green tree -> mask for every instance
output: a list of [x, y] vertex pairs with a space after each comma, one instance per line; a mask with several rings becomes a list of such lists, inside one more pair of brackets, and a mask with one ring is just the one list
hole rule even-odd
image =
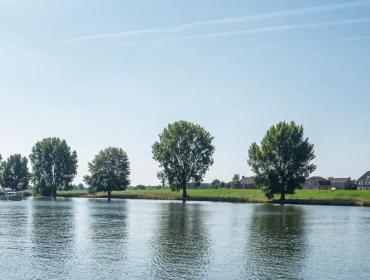
[[166, 175], [164, 171], [160, 171], [158, 172], [157, 173], [157, 177], [158, 179], [161, 183], [162, 188], [165, 188], [166, 186], [167, 179]]
[[213, 163], [212, 155], [215, 149], [212, 143], [213, 139], [210, 133], [200, 126], [186, 121], [178, 121], [167, 126], [159, 136], [159, 140], [153, 144], [153, 158], [159, 162], [161, 167], [165, 173], [171, 186], [181, 187], [183, 192], [182, 195], [183, 202], [186, 202], [187, 193], [186, 188], [188, 183], [192, 182], [196, 183], [202, 181], [204, 176], [209, 168]]
[[111, 192], [114, 190], [125, 190], [130, 183], [129, 177], [130, 173], [129, 161], [126, 153], [121, 148], [109, 147], [99, 152], [95, 157], [92, 162], [88, 164], [89, 171], [91, 174], [84, 177], [85, 182], [89, 185], [91, 191], [95, 192], [99, 191], [108, 192], [108, 201], [112, 200], [111, 199]]
[[55, 198], [58, 190], [68, 190], [72, 188], [71, 184], [77, 172], [77, 155], [76, 151], [72, 151], [70, 147], [67, 145], [66, 141], [55, 137], [44, 139], [36, 143], [32, 149], [32, 152], [30, 158], [32, 165], [32, 171], [33, 175], [32, 177], [34, 184], [36, 193], [47, 196], [52, 196]]
[[308, 177], [317, 167], [310, 162], [315, 158], [314, 151], [314, 145], [308, 142], [308, 138], [304, 138], [304, 130], [303, 126], [297, 125], [293, 122], [281, 122], [276, 125], [271, 127], [267, 132], [260, 145], [253, 143], [249, 150], [249, 158], [248, 163], [256, 175], [255, 180], [257, 185], [262, 188], [266, 196], [270, 198], [279, 193], [281, 196], [280, 200], [284, 202], [286, 194], [294, 193], [294, 190], [302, 185]]
[[[2, 176], [2, 157], [0, 153], [0, 180]], [[1, 188], [1, 184], [0, 186]]]
[[237, 189], [240, 188], [240, 176], [239, 174], [235, 174], [232, 179], [231, 184], [231, 188]]
[[211, 188], [212, 188], [216, 189], [221, 187], [221, 181], [217, 179], [216, 179], [214, 180], [213, 180], [211, 184]]
[[1, 179], [1, 185], [7, 188], [10, 188], [15, 191], [23, 190], [27, 188], [29, 181], [30, 176], [27, 165], [28, 161], [26, 157], [23, 157], [19, 154], [15, 154], [10, 156], [7, 160], [2, 163], [1, 166], [2, 173], [0, 177]]

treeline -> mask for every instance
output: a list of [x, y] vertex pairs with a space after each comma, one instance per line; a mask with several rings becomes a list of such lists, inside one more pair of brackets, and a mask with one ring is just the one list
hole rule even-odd
[[235, 174], [232, 178], [232, 180], [228, 182], [225, 182], [217, 179], [213, 180], [209, 187], [217, 189], [219, 188], [236, 189], [242, 189], [247, 187], [243, 185], [241, 178], [239, 174]]
[[[281, 195], [281, 199], [285, 200], [285, 194], [293, 193], [297, 186], [301, 186], [316, 167], [310, 162], [315, 158], [313, 146], [304, 135], [303, 127], [294, 123], [281, 122], [269, 129], [260, 144], [253, 143], [249, 150], [248, 163], [255, 174], [254, 183], [263, 190], [268, 198], [277, 193]], [[188, 185], [197, 186], [202, 182], [206, 173], [214, 162], [213, 155], [215, 148], [213, 144], [214, 137], [200, 125], [185, 121], [179, 121], [170, 124], [163, 130], [158, 139], [152, 146], [153, 157], [159, 164], [160, 170], [157, 175], [163, 186], [169, 186], [175, 191], [182, 191], [182, 198], [185, 203]], [[18, 154], [12, 155], [1, 163], [0, 174], [0, 184], [4, 187], [19, 191], [24, 189], [28, 186], [30, 179], [33, 183], [35, 194], [56, 197], [58, 191], [62, 190], [67, 191], [73, 188], [72, 183], [77, 173], [77, 153], [62, 139], [54, 137], [43, 139], [35, 144], [29, 157], [32, 168], [30, 173], [27, 166], [28, 159]], [[110, 200], [112, 190], [125, 190], [130, 183], [130, 163], [126, 152], [120, 148], [114, 147], [108, 147], [98, 153], [88, 165], [89, 174], [83, 177], [91, 192], [103, 191], [108, 193], [108, 200]], [[236, 174], [230, 182], [213, 181], [211, 185], [215, 188], [240, 188], [240, 176]]]

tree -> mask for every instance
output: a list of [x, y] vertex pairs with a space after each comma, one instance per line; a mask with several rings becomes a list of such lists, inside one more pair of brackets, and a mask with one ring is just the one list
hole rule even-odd
[[[2, 176], [2, 157], [0, 153], [0, 180]], [[0, 190], [1, 188], [1, 181], [0, 183]]]
[[294, 190], [302, 185], [308, 177], [317, 167], [310, 162], [315, 158], [314, 151], [314, 145], [308, 142], [308, 138], [304, 138], [304, 130], [303, 126], [297, 125], [293, 122], [281, 122], [276, 125], [271, 127], [267, 132], [259, 146], [254, 142], [249, 149], [249, 158], [248, 163], [256, 175], [255, 180], [257, 185], [261, 187], [268, 198], [272, 198], [275, 194], [280, 193], [281, 197], [281, 201], [285, 201], [285, 194], [294, 193]]
[[85, 188], [83, 184], [81, 183], [77, 184], [73, 184], [72, 187], [73, 190], [85, 190]]
[[235, 174], [232, 179], [231, 184], [231, 188], [237, 189], [240, 188], [240, 176], [239, 174]]
[[211, 188], [212, 188], [216, 189], [221, 187], [221, 181], [217, 179], [216, 179], [214, 180], [213, 180], [211, 184]]
[[85, 182], [90, 186], [90, 190], [94, 192], [101, 191], [108, 192], [108, 201], [112, 200], [111, 199], [111, 192], [114, 190], [125, 190], [130, 183], [129, 177], [130, 173], [129, 161], [126, 152], [120, 148], [110, 147], [99, 152], [95, 157], [93, 161], [88, 164], [89, 171], [91, 174], [84, 177]]
[[10, 188], [15, 191], [18, 191], [26, 189], [28, 185], [30, 176], [27, 165], [28, 161], [26, 157], [23, 157], [19, 154], [12, 155], [5, 161], [1, 165], [2, 172], [1, 177], [1, 185], [7, 188]]
[[186, 202], [187, 193], [186, 188], [188, 183], [192, 182], [196, 183], [202, 181], [209, 167], [213, 164], [213, 160], [212, 156], [215, 149], [212, 143], [214, 137], [202, 127], [196, 124], [185, 121], [178, 121], [167, 126], [159, 136], [159, 140], [153, 144], [153, 158], [159, 162], [161, 167], [165, 173], [171, 186], [181, 187], [183, 192], [182, 195], [183, 202]]
[[164, 171], [160, 171], [158, 172], [157, 173], [157, 177], [158, 179], [161, 183], [162, 188], [165, 188], [166, 186], [167, 179], [166, 175]]
[[72, 188], [71, 184], [77, 172], [77, 155], [76, 151], [72, 151], [70, 147], [67, 145], [66, 141], [55, 137], [51, 138], [46, 138], [36, 143], [32, 149], [32, 152], [30, 158], [32, 165], [33, 176], [32, 177], [35, 187], [36, 193], [47, 196], [52, 196], [55, 198], [58, 190], [68, 190]]
[[352, 190], [357, 189], [357, 185], [356, 180], [354, 180], [350, 178], [349, 178], [348, 182], [345, 187], [345, 189], [349, 189]]

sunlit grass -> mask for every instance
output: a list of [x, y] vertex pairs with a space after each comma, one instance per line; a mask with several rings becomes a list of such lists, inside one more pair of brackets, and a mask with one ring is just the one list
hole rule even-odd
[[[297, 190], [295, 194], [287, 195], [287, 199], [294, 203], [330, 204], [357, 205], [370, 205], [370, 191], [346, 190]], [[237, 189], [189, 189], [188, 194], [190, 200], [230, 201], [231, 202], [268, 202], [261, 190]], [[168, 189], [160, 189], [150, 188], [152, 189], [140, 190], [128, 189], [124, 191], [116, 191], [112, 192], [112, 197], [117, 198], [157, 199], [170, 200], [176, 200], [181, 199], [181, 192], [174, 192]], [[69, 197], [94, 197], [101, 198], [106, 197], [107, 194], [103, 192], [99, 192], [94, 194], [90, 194], [85, 190], [72, 190], [74, 191], [62, 192], [58, 192], [58, 196]]]

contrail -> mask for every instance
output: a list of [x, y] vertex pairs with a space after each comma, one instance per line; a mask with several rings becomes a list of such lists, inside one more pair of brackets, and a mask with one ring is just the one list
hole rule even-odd
[[351, 2], [317, 6], [273, 12], [264, 13], [253, 15], [235, 17], [211, 20], [200, 21], [164, 28], [151, 28], [131, 30], [127, 31], [83, 36], [63, 41], [55, 41], [50, 43], [58, 43], [62, 44], [79, 43], [91, 40], [96, 40], [110, 38], [119, 38], [138, 35], [147, 34], [172, 33], [177, 33], [188, 30], [203, 27], [210, 27], [220, 25], [224, 25], [251, 21], [255, 21], [280, 17], [326, 12], [350, 8], [356, 8], [368, 5], [370, 5], [370, 0], [364, 0], [362, 1], [355, 1]]
[[310, 41], [293, 42], [291, 43], [276, 45], [272, 47], [282, 47], [293, 46], [308, 45], [323, 44], [330, 43], [349, 42], [353, 41], [370, 40], [370, 35], [366, 36], [362, 36], [348, 37], [333, 39], [314, 40]]
[[227, 36], [246, 35], [251, 35], [263, 33], [288, 31], [293, 30], [310, 29], [324, 27], [333, 27], [364, 23], [370, 23], [370, 17], [366, 17], [362, 18], [349, 19], [333, 21], [306, 24], [284, 25], [266, 27], [235, 30], [220, 32], [214, 32], [202, 34], [181, 36], [168, 37], [163, 39], [150, 41], [132, 42], [125, 42], [117, 44], [117, 46], [125, 46], [129, 45], [150, 43], [166, 41], [180, 39], [202, 39], [223, 37]]
[[348, 19], [344, 20], [332, 21], [317, 23], [304, 24], [288, 25], [281, 25], [268, 27], [254, 28], [249, 29], [235, 30], [220, 32], [214, 32], [202, 34], [194, 35], [182, 36], [172, 37], [175, 38], [183, 39], [204, 38], [212, 38], [228, 36], [241, 35], [256, 34], [270, 32], [288, 31], [291, 30], [307, 29], [323, 27], [329, 27], [342, 26], [362, 23], [366, 23], [370, 22], [370, 17], [363, 17], [365, 18]]

